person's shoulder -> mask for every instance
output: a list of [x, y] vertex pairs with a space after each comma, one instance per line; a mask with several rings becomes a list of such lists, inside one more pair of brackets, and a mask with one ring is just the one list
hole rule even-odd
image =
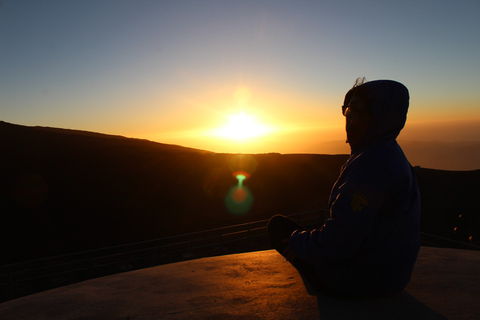
[[376, 177], [385, 178], [393, 176], [402, 175], [409, 171], [410, 171], [410, 165], [401, 148], [395, 141], [388, 141], [386, 142], [378, 143], [352, 156], [350, 163], [349, 163], [351, 171], [355, 172], [355, 175]]

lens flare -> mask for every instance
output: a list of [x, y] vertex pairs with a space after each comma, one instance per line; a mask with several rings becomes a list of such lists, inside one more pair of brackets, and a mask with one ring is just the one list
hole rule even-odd
[[257, 165], [257, 162], [253, 156], [240, 154], [232, 156], [228, 161], [228, 167], [232, 173], [232, 175], [237, 181], [237, 185], [232, 187], [225, 198], [225, 204], [229, 213], [240, 215], [247, 214], [250, 210], [254, 200], [253, 196], [249, 189], [244, 184], [250, 177], [256, 169]]
[[236, 187], [238, 188], [235, 188], [232, 194], [233, 200], [237, 203], [242, 203], [246, 200], [248, 195], [245, 188], [240, 187]]
[[235, 172], [234, 175], [238, 181], [237, 185], [231, 188], [227, 195], [225, 199], [225, 204], [229, 212], [233, 214], [240, 215], [247, 214], [250, 210], [253, 203], [253, 196], [248, 187], [243, 186], [243, 181], [247, 179], [248, 174], [243, 172]]
[[243, 181], [247, 178], [245, 174], [236, 174], [236, 177], [238, 181], [239, 186], [242, 186], [243, 185]]

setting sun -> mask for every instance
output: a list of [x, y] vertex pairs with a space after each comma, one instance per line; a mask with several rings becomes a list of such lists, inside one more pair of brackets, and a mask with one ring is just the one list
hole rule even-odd
[[271, 130], [266, 126], [258, 123], [255, 117], [243, 113], [240, 113], [228, 116], [228, 123], [223, 127], [215, 131], [215, 135], [219, 137], [237, 140], [244, 140], [260, 136], [266, 134]]

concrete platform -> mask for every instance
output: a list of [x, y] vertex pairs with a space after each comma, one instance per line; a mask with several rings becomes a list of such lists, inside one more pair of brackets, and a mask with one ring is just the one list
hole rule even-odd
[[480, 252], [472, 251], [423, 247], [410, 284], [404, 292], [393, 297], [378, 299], [339, 299], [311, 296], [307, 292], [301, 278], [293, 267], [273, 250], [206, 258], [176, 263], [99, 278], [17, 299], [0, 304], [0, 319], [79, 319], [248, 319], [405, 319], [445, 319], [480, 320]]

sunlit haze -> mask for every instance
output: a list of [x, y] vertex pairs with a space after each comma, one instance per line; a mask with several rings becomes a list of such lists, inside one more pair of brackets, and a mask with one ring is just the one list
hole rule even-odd
[[222, 127], [217, 130], [214, 130], [213, 135], [222, 138], [237, 140], [246, 140], [254, 138], [258, 138], [268, 133], [269, 129], [264, 125], [261, 124], [252, 116], [247, 115], [243, 113], [235, 114], [228, 117], [228, 121], [226, 125]]
[[476, 0], [441, 1], [348, 1], [344, 0], [318, 1], [210, 1], [84, 0], [80, 1], [48, 0], [2, 0], [0, 4], [0, 120], [21, 125], [69, 128], [139, 138], [216, 152], [247, 153], [348, 153], [341, 110], [344, 96], [359, 76], [368, 80], [391, 79], [404, 83], [410, 89], [411, 101], [407, 124], [399, 139], [405, 141], [463, 142], [480, 141], [480, 40], [480, 2]]

